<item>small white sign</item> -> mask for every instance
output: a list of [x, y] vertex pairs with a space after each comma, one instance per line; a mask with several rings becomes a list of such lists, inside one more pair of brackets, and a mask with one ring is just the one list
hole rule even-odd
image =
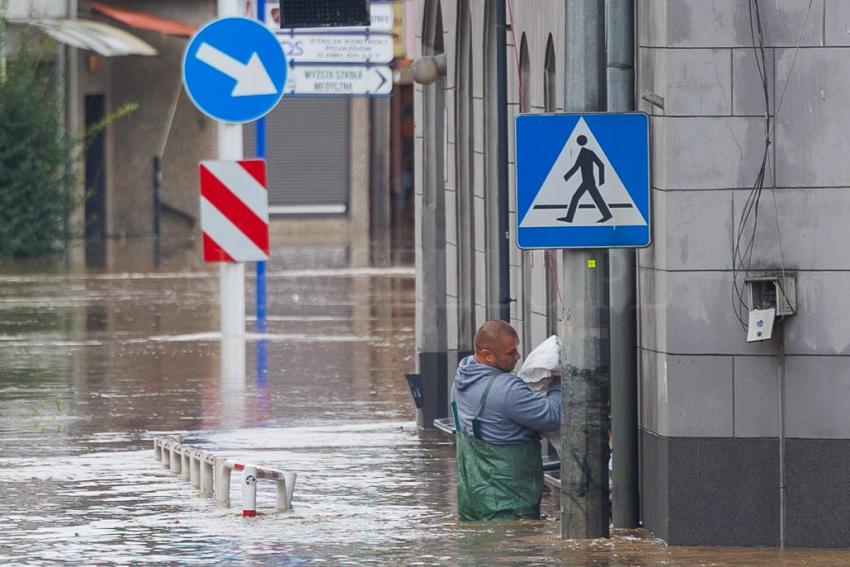
[[392, 62], [394, 55], [393, 35], [387, 34], [288, 33], [287, 33], [277, 34], [288, 61], [299, 63], [368, 63], [383, 64]]
[[290, 68], [285, 92], [290, 95], [378, 96], [391, 94], [393, 82], [391, 68], [384, 66], [322, 65], [295, 65]]

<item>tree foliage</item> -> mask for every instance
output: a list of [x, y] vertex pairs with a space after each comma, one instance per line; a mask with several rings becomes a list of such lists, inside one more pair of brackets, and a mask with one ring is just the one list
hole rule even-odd
[[[12, 57], [6, 62], [0, 49], [0, 260], [48, 256], [63, 251], [69, 238], [82, 235], [81, 227], [74, 227], [69, 220], [82, 199], [75, 198], [76, 166], [83, 154], [86, 144], [113, 122], [135, 111], [139, 106], [134, 103], [125, 105], [79, 136], [67, 134], [61, 117], [63, 105], [55, 79], [53, 66], [43, 55], [53, 47], [41, 35], [26, 33]], [[5, 42], [4, 0], [0, 0], [0, 48]]]
[[64, 132], [56, 86], [51, 80], [51, 69], [28, 49], [22, 47], [8, 63], [4, 77], [0, 77], [0, 258], [5, 259], [48, 255], [61, 250], [69, 235], [68, 218], [75, 205], [72, 191], [75, 144]]

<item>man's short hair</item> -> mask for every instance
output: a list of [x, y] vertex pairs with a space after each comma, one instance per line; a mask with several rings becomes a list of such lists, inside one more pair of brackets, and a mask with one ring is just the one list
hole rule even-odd
[[515, 338], [519, 338], [516, 330], [509, 324], [501, 320], [488, 320], [477, 331], [474, 338], [474, 346], [475, 352], [479, 352], [484, 349], [492, 350], [497, 345], [499, 340], [505, 335], [509, 335]]

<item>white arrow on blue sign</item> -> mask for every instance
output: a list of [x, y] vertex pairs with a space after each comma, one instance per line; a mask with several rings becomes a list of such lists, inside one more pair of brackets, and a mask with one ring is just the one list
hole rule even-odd
[[599, 114], [527, 114], [516, 117], [517, 245], [523, 249], [572, 248], [611, 248], [642, 247], [650, 245], [650, 209], [648, 117], [641, 113]]
[[287, 71], [287, 61], [279, 42], [274, 33], [257, 21], [245, 18], [232, 17], [212, 21], [199, 30], [188, 43], [183, 60], [183, 82], [190, 99], [206, 115], [216, 120], [231, 123], [245, 123], [259, 119], [275, 107], [284, 93]]

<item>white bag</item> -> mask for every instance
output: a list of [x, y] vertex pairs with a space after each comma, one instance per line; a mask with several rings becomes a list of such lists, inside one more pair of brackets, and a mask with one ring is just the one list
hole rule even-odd
[[[558, 335], [552, 335], [537, 346], [526, 358], [517, 375], [536, 392], [545, 391], [548, 387], [551, 380], [546, 380], [552, 376], [560, 373], [561, 357], [561, 344]], [[540, 383], [545, 380], [544, 384]]]
[[[560, 374], [561, 362], [561, 343], [557, 335], [552, 335], [537, 346], [527, 357], [517, 375], [528, 385], [530, 389], [539, 395], [546, 396], [553, 377]], [[560, 431], [540, 432], [555, 448], [560, 456], [561, 450]]]

